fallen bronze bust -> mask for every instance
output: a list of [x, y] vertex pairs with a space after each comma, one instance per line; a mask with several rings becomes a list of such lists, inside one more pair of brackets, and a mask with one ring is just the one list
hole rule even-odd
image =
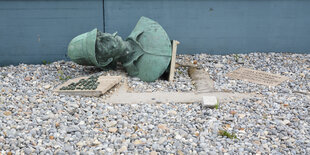
[[76, 36], [70, 43], [68, 49], [68, 55], [72, 61], [81, 65], [94, 66], [104, 69], [115, 69], [117, 62], [120, 62], [124, 67], [130, 76], [139, 77], [141, 80], [149, 82], [154, 81], [160, 77], [167, 69], [170, 63], [172, 54], [171, 53], [171, 42], [166, 32], [157, 22], [145, 17], [141, 17], [134, 29], [124, 42], [121, 37], [115, 34], [103, 33], [95, 29], [89, 32]]

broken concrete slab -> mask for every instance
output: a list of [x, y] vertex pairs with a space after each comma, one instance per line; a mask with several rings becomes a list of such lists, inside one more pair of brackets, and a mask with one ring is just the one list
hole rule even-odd
[[254, 70], [246, 68], [240, 68], [226, 75], [226, 76], [230, 78], [235, 79], [246, 81], [258, 84], [260, 84], [268, 86], [275, 86], [287, 80], [289, 80], [289, 78], [287, 77], [275, 74], [273, 74], [261, 71]]
[[207, 93], [203, 93], [171, 92], [164, 92], [142, 93], [128, 93], [124, 92], [120, 93], [115, 92], [115, 93], [105, 100], [108, 103], [123, 104], [127, 104], [148, 103], [198, 103], [202, 103], [203, 101], [203, 96], [212, 96], [216, 97], [219, 101], [220, 102], [224, 102], [238, 100], [245, 98], [257, 97], [259, 95], [255, 94], [251, 94], [233, 93], [217, 92]]
[[196, 67], [189, 67], [188, 71], [189, 75], [194, 83], [195, 86], [198, 93], [204, 93], [213, 92], [215, 91], [214, 86], [214, 82], [210, 77], [208, 72], [204, 70], [195, 68]]
[[112, 95], [104, 98], [105, 102], [109, 103], [118, 104], [128, 104], [149, 103], [151, 104], [154, 103], [202, 103], [203, 101], [203, 96], [215, 96], [220, 103], [223, 102], [236, 101], [244, 99], [244, 98], [261, 97], [261, 95], [253, 93], [242, 93], [220, 92], [158, 92], [142, 93], [138, 93], [128, 92], [128, 86], [125, 80]]
[[217, 103], [218, 105], [218, 101], [216, 97], [217, 96], [203, 96], [203, 99], [202, 106], [208, 108], [212, 108], [216, 107]]
[[97, 88], [94, 90], [61, 90], [59, 89], [65, 86], [68, 86], [69, 84], [74, 82], [75, 83], [82, 79], [86, 79], [90, 77], [81, 77], [73, 79], [71, 79], [67, 81], [61, 85], [55, 88], [54, 92], [56, 92], [60, 94], [71, 95], [91, 96], [99, 96], [103, 94], [120, 82], [122, 78], [121, 76], [100, 76], [98, 79], [99, 84]]

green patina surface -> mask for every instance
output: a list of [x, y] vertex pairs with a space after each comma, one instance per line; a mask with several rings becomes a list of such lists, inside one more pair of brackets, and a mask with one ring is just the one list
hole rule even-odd
[[75, 83], [74, 82], [69, 84], [68, 86], [61, 87], [60, 90], [93, 90], [97, 89], [97, 88], [99, 84], [98, 80], [98, 76], [92, 76], [86, 79], [82, 79]]
[[165, 71], [169, 65], [171, 58], [171, 42], [166, 32], [157, 22], [145, 17], [141, 17], [133, 31], [125, 41], [120, 37], [115, 34], [103, 33], [95, 29], [89, 32], [80, 35], [74, 38], [70, 43], [68, 49], [68, 55], [72, 61], [82, 65], [95, 66], [105, 69], [115, 69], [117, 62], [121, 62], [130, 76], [139, 77], [141, 80], [149, 82], [154, 81], [160, 77]]

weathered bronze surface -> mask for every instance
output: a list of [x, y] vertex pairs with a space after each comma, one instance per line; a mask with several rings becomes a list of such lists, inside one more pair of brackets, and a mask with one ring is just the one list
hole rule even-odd
[[98, 80], [98, 76], [92, 76], [87, 79], [82, 79], [75, 83], [74, 82], [69, 84], [68, 86], [61, 87], [60, 90], [96, 90], [96, 88], [97, 88], [99, 84]]
[[138, 77], [144, 81], [154, 81], [162, 75], [168, 67], [171, 59], [171, 42], [166, 32], [157, 22], [145, 17], [141, 17], [136, 26], [125, 42], [118, 36], [115, 34], [103, 33], [95, 29], [89, 32], [80, 35], [74, 38], [70, 43], [68, 49], [68, 55], [72, 61], [82, 65], [87, 65], [96, 66], [105, 69], [115, 69], [117, 62], [122, 63], [129, 75]]

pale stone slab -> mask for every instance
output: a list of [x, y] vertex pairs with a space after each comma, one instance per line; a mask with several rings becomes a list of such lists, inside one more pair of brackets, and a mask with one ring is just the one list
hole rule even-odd
[[172, 102], [183, 103], [187, 103], [200, 102], [201, 100], [201, 98], [194, 93], [187, 93], [167, 92], [153, 92], [151, 93], [118, 93], [114, 94], [109, 98], [106, 101], [106, 102], [111, 103], [123, 104], [130, 103], [128, 104], [145, 103], [167, 103]]
[[121, 104], [133, 104], [146, 103], [150, 104], [155, 103], [189, 103], [202, 103], [203, 101], [203, 96], [215, 96], [218, 101], [221, 102], [237, 101], [245, 98], [260, 97], [261, 97], [261, 95], [254, 93], [238, 93], [216, 92], [163, 92], [158, 92], [146, 93], [148, 92], [142, 93], [136, 93], [128, 92], [128, 87], [125, 80], [125, 82], [124, 83], [119, 85], [118, 89], [110, 96], [105, 97], [104, 99], [106, 103]]
[[270, 86], [275, 86], [287, 80], [289, 80], [289, 78], [287, 77], [275, 74], [273, 74], [261, 71], [258, 71], [246, 68], [240, 68], [226, 75], [226, 76], [230, 78], [235, 79], [246, 81], [254, 83], [259, 84]]
[[[110, 97], [105, 99], [105, 102], [109, 103], [118, 104], [130, 104], [149, 103], [147, 104], [162, 103], [202, 103], [203, 101], [203, 96], [213, 96], [220, 101], [218, 102], [225, 102], [229, 101], [240, 100], [244, 98], [258, 97], [261, 95], [253, 94], [231, 93], [220, 92], [202, 93], [197, 93], [175, 92], [164, 92], [142, 93], [129, 93], [123, 92], [119, 93], [115, 92]], [[217, 104], [217, 100], [216, 101]]]
[[96, 90], [60, 90], [61, 87], [66, 86], [73, 82], [77, 82], [81, 79], [86, 79], [90, 77], [81, 77], [73, 79], [71, 79], [67, 81], [61, 85], [55, 88], [54, 92], [56, 92], [60, 94], [72, 95], [91, 96], [99, 96], [105, 93], [106, 92], [121, 81], [122, 77], [120, 76], [100, 76], [98, 79], [99, 84]]
[[194, 67], [189, 67], [188, 71], [189, 75], [194, 83], [195, 87], [196, 87], [196, 91], [200, 93], [204, 92], [205, 93], [209, 92], [213, 92], [215, 91], [214, 86], [214, 82], [210, 77], [208, 72], [202, 69], [198, 69]]
[[218, 103], [218, 101], [216, 97], [217, 96], [203, 96], [203, 100], [202, 105], [204, 107], [210, 108], [214, 108]]
[[172, 81], [173, 81], [175, 72], [176, 55], [177, 51], [177, 45], [181, 42], [175, 41], [177, 40], [172, 40], [172, 54], [170, 66], [169, 79], [167, 80]]

